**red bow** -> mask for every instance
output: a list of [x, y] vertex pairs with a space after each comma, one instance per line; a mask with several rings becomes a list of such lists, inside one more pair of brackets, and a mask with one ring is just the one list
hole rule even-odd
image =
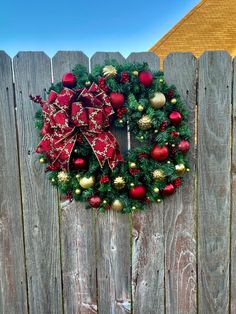
[[68, 171], [70, 158], [75, 143], [81, 139], [82, 133], [91, 146], [96, 156], [101, 167], [104, 165], [107, 160], [111, 169], [115, 168], [119, 162], [123, 160], [119, 148], [118, 142], [109, 130], [109, 118], [114, 112], [108, 97], [94, 82], [89, 89], [85, 89], [74, 91], [65, 87], [58, 95], [55, 91], [51, 91], [47, 101], [42, 103], [44, 118], [44, 125], [42, 132], [43, 138], [39, 144], [36, 151], [45, 154], [50, 163], [48, 170], [61, 170]]

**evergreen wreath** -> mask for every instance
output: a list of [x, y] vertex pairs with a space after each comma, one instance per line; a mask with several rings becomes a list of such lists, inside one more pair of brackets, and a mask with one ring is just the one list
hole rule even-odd
[[[144, 209], [146, 204], [154, 202], [160, 202], [167, 196], [172, 195], [183, 182], [183, 174], [189, 170], [186, 154], [190, 147], [190, 130], [188, 124], [188, 112], [175, 87], [166, 85], [163, 72], [151, 72], [147, 64], [127, 63], [121, 65], [112, 60], [107, 62], [102, 66], [96, 65], [92, 73], [88, 73], [85, 67], [77, 65], [71, 73], [66, 73], [60, 83], [51, 86], [48, 98], [45, 102], [40, 96], [30, 96], [31, 100], [41, 105], [41, 109], [36, 114], [36, 127], [40, 132], [41, 139], [36, 151], [39, 155], [39, 162], [47, 165], [46, 171], [53, 186], [57, 187], [69, 200], [86, 201], [89, 206], [103, 212], [111, 209], [124, 213], [128, 213]], [[128, 129], [132, 138], [136, 143], [136, 147], [131, 149], [126, 155], [122, 156], [117, 140], [110, 130], [112, 125]]]

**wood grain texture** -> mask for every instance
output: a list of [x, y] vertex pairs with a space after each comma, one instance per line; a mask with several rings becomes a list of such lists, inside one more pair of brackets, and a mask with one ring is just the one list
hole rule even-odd
[[23, 314], [28, 312], [27, 307], [26, 279], [25, 270], [25, 262], [23, 236], [22, 214], [20, 184], [17, 145], [14, 104], [13, 85], [12, 66], [10, 57], [2, 51], [0, 51], [0, 144], [0, 237], [0, 313], [9, 314], [19, 313]]
[[[98, 310], [102, 313], [118, 314], [130, 313], [131, 304], [130, 303], [131, 298], [130, 277], [130, 219], [129, 215], [123, 215], [122, 214], [111, 211], [105, 214], [98, 214], [96, 219], [97, 249], [97, 269], [98, 291]], [[107, 52], [101, 53], [97, 52], [91, 59], [91, 70], [97, 64], [103, 64], [106, 59], [114, 59], [121, 63], [125, 60], [120, 53], [111, 53]], [[120, 145], [122, 153], [127, 152], [127, 133], [126, 129], [120, 129], [112, 128], [112, 132], [116, 137]]]
[[236, 313], [236, 60], [234, 57], [233, 68], [233, 92], [232, 90], [233, 96], [233, 113], [232, 111], [233, 116], [232, 123], [233, 121], [232, 128], [232, 168], [231, 166], [232, 174], [231, 172], [232, 178], [232, 211], [231, 232], [231, 313]]
[[[61, 250], [62, 254], [63, 284], [64, 308], [65, 313], [83, 313], [85, 314], [96, 313], [97, 309], [96, 292], [96, 263], [94, 214], [92, 209], [86, 209], [84, 204], [73, 202], [66, 205], [61, 203], [61, 238], [62, 246]], [[53, 78], [54, 82], [59, 82], [63, 74], [73, 69], [75, 65], [79, 64], [84, 65], [88, 70], [89, 66], [89, 59], [81, 52], [72, 52], [59, 52], [52, 58], [53, 72]]]
[[38, 162], [38, 158], [34, 152], [39, 139], [34, 128], [34, 115], [38, 105], [33, 104], [29, 99], [30, 94], [40, 94], [45, 97], [45, 90], [51, 85], [51, 65], [50, 60], [44, 53], [38, 52], [21, 52], [16, 55], [13, 62], [15, 76], [17, 115], [17, 122], [19, 138], [19, 151], [22, 189], [23, 211], [25, 231], [26, 261], [27, 269], [29, 304], [30, 313], [62, 313], [61, 273], [60, 258], [59, 233], [58, 214], [58, 203], [56, 193], [52, 188], [44, 172], [44, 168]]
[[198, 95], [199, 99], [198, 128], [198, 277], [199, 313], [227, 313], [229, 310], [229, 272], [230, 250], [230, 210], [231, 194], [230, 178], [231, 158], [230, 145], [231, 123], [231, 85], [232, 67], [231, 58], [227, 52], [206, 52], [201, 56], [199, 64], [199, 90]]
[[189, 156], [190, 166], [191, 170], [190, 174], [186, 174], [184, 185], [171, 197], [164, 202], [164, 223], [165, 245], [165, 282], [166, 304], [166, 313], [196, 313], [197, 309], [196, 298], [197, 287], [196, 270], [196, 230], [195, 191], [195, 147], [194, 143], [196, 96], [196, 69], [197, 65], [195, 57], [190, 53], [175, 53], [168, 56], [164, 62], [164, 72], [166, 82], [170, 85], [172, 84], [176, 86], [177, 90], [189, 111], [189, 125], [191, 129], [192, 139], [191, 150]]
[[[163, 221], [163, 204], [154, 205], [144, 211], [133, 214], [132, 223], [132, 290], [133, 312], [135, 314], [153, 313], [164, 313], [164, 244]], [[159, 70], [160, 62], [159, 58], [155, 55], [149, 52], [144, 53], [131, 53], [127, 60], [130, 62], [139, 62], [137, 63], [147, 62], [152, 70]], [[133, 139], [131, 134], [131, 148], [133, 148], [137, 145], [141, 145], [137, 141]]]
[[61, 81], [62, 76], [67, 72], [72, 70], [77, 64], [80, 64], [84, 66], [89, 70], [89, 58], [81, 51], [58, 51], [54, 57], [52, 59], [53, 81], [56, 83], [60, 81]]
[[133, 62], [144, 63], [142, 62], [148, 63], [149, 66], [151, 70], [156, 70], [160, 68], [160, 60], [158, 56], [152, 52], [133, 52], [128, 56], [127, 61], [133, 63]]

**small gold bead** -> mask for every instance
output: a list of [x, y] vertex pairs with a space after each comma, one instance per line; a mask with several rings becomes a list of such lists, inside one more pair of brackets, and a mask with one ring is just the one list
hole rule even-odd
[[138, 106], [138, 111], [141, 112], [144, 110], [144, 107], [141, 105]]
[[142, 140], [145, 138], [142, 136], [139, 138]]
[[39, 161], [41, 164], [45, 163], [45, 159], [44, 158], [40, 158]]
[[159, 192], [159, 188], [155, 187], [154, 190], [155, 193], [158, 193]]
[[132, 206], [132, 210], [136, 210], [136, 207], [134, 206]]
[[81, 195], [81, 189], [76, 189], [75, 192], [75, 194], [79, 195], [80, 193]]
[[158, 133], [158, 130], [156, 129], [155, 128], [154, 133]]
[[135, 162], [131, 162], [129, 166], [131, 166], [129, 167], [133, 169], [136, 168], [136, 163]]
[[190, 172], [190, 169], [188, 168], [185, 169], [187, 170], [185, 171]]
[[172, 162], [168, 161], [166, 162], [169, 164]]
[[177, 101], [174, 97], [171, 101], [172, 104], [176, 104], [177, 102]]
[[76, 179], [79, 179], [80, 177], [80, 175], [78, 173], [76, 176]]
[[133, 187], [134, 187], [134, 183], [130, 183], [130, 186]]
[[162, 78], [158, 81], [161, 83], [165, 82], [164, 81]]
[[55, 182], [55, 179], [53, 178], [52, 177], [51, 182]]
[[133, 71], [132, 73], [134, 76], [138, 76], [139, 72], [138, 74], [138, 71]]
[[160, 203], [161, 201], [161, 199], [157, 199], [157, 202]]
[[87, 87], [91, 85], [91, 83], [92, 82], [88, 81], [86, 82], [85, 83], [86, 88]]
[[177, 145], [173, 144], [170, 146], [174, 147]]
[[107, 204], [107, 201], [105, 200], [103, 200], [103, 204]]
[[119, 123], [122, 124], [123, 122], [122, 118], [121, 120], [120, 118]]

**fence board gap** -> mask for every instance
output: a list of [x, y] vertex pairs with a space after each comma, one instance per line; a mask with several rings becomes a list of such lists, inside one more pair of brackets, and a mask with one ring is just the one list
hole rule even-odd
[[[66, 205], [61, 203], [61, 234], [60, 232], [61, 240], [63, 285], [64, 307], [65, 313], [78, 313], [91, 314], [97, 312], [96, 289], [96, 274], [95, 241], [95, 233], [94, 214], [92, 209], [86, 209], [85, 204], [74, 201]], [[79, 63], [89, 70], [89, 59], [82, 51], [60, 51], [52, 58], [53, 74], [53, 81], [56, 83], [60, 81], [64, 73], [71, 71]]]
[[27, 272], [29, 301], [29, 308], [31, 313], [62, 313], [61, 275], [60, 256], [59, 237], [58, 214], [58, 204], [56, 194], [52, 189], [45, 175], [44, 170], [38, 162], [34, 152], [39, 139], [34, 128], [34, 115], [37, 110], [37, 105], [33, 104], [29, 99], [29, 94], [41, 94], [44, 98], [46, 89], [51, 83], [51, 68], [50, 59], [42, 52], [21, 52], [14, 57], [13, 64], [15, 79], [15, 84], [17, 111], [16, 115], [18, 131], [20, 166], [22, 190], [25, 242]]

